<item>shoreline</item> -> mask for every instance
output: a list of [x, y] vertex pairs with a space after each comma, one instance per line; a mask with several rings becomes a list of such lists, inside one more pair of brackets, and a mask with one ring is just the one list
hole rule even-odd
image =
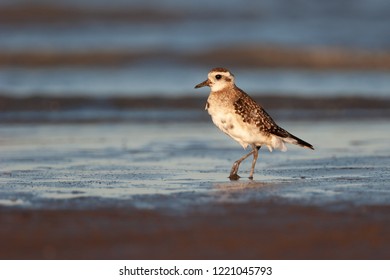
[[[157, 97], [153, 96], [144, 98], [136, 97], [121, 97], [99, 98], [75, 96], [71, 97], [46, 97], [42, 96], [20, 97], [3, 96], [0, 99], [0, 124], [81, 124], [104, 123], [124, 123], [139, 122], [143, 123], [202, 122], [209, 122], [209, 116], [204, 110], [205, 96], [196, 97]], [[257, 96], [253, 98], [278, 120], [320, 121], [335, 120], [385, 120], [390, 119], [390, 99], [384, 98], [349, 97], [312, 97], [275, 96], [266, 95], [262, 96]]]
[[[78, 95], [69, 96], [69, 94], [64, 93], [57, 97], [37, 95], [22, 97], [15, 97], [5, 94], [0, 94], [0, 112], [17, 111], [59, 111], [80, 108], [103, 108], [119, 110], [132, 109], [202, 109], [207, 97], [203, 96], [163, 97], [157, 95], [148, 97], [98, 97], [76, 96]], [[266, 108], [273, 109], [306, 109], [329, 110], [357, 109], [380, 110], [385, 110], [390, 109], [390, 98], [370, 97], [306, 97], [287, 95], [272, 96], [272, 94], [263, 93], [261, 94], [252, 94], [252, 97], [260, 104]]]
[[15, 125], [1, 126], [1, 171], [0, 244], [0, 258], [11, 259], [388, 259], [390, 250], [390, 214], [388, 182], [389, 176], [388, 121], [350, 122], [346, 121], [312, 122], [290, 122], [286, 128], [315, 146], [315, 152], [291, 146], [288, 153], [262, 151], [253, 182], [247, 179], [250, 162], [243, 163], [239, 182], [231, 182], [227, 179], [232, 162], [244, 153], [240, 147], [215, 129], [205, 112], [201, 111], [209, 123], [172, 122], [162, 125], [156, 122], [146, 126], [143, 122], [114, 125], [59, 125], [47, 126]]
[[[97, 98], [89, 97], [45, 97], [41, 96], [19, 97], [0, 96], [0, 124], [82, 124], [105, 123], [130, 123], [134, 122], [151, 123], [180, 123], [209, 122], [209, 115], [204, 110], [205, 96], [196, 97], [148, 97], [144, 98], [130, 97]], [[305, 97], [277, 96], [256, 96], [255, 100], [260, 104], [277, 120], [311, 121], [348, 120], [390, 120], [390, 99], [379, 98], [351, 97], [309, 98]]]

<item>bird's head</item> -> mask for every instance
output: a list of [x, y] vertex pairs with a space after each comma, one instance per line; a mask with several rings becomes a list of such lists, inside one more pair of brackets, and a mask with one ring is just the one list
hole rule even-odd
[[199, 87], [209, 86], [211, 89], [211, 91], [220, 91], [234, 86], [234, 75], [228, 70], [224, 68], [213, 68], [208, 74], [208, 79], [203, 82], [196, 85], [195, 88], [201, 88]]

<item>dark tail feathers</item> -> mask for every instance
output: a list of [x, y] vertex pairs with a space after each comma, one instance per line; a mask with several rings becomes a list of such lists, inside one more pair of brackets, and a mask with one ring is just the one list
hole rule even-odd
[[301, 146], [305, 148], [308, 148], [314, 150], [314, 147], [310, 144], [307, 142], [306, 142], [299, 138], [291, 134], [290, 133], [288, 138], [293, 139], [293, 141], [291, 143]]

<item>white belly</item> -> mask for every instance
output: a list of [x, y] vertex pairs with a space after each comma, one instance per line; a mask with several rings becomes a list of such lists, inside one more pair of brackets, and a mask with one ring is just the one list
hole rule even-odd
[[213, 112], [209, 112], [215, 125], [222, 131], [228, 135], [240, 144], [244, 149], [249, 145], [255, 144], [256, 146], [267, 145], [270, 137], [262, 134], [257, 127], [243, 122], [238, 116], [232, 113]]
[[262, 133], [259, 128], [253, 123], [250, 124], [243, 121], [241, 116], [237, 115], [232, 107], [225, 103], [221, 105], [221, 100], [214, 100], [211, 95], [210, 96], [206, 105], [206, 109], [211, 116], [213, 122], [219, 129], [239, 143], [244, 149], [251, 145], [261, 146], [266, 145], [271, 152], [274, 149], [279, 149], [283, 151], [287, 150], [284, 139], [278, 136], [267, 133]]

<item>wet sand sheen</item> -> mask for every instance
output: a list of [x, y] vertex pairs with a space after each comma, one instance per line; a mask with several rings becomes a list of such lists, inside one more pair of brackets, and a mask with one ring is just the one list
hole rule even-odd
[[[314, 153], [291, 146], [287, 153], [261, 153], [254, 182], [244, 178], [238, 182], [230, 182], [227, 178], [232, 162], [244, 153], [242, 149], [208, 123], [158, 123], [138, 124], [132, 123], [68, 125], [0, 125], [0, 147], [2, 171], [0, 175], [0, 223], [0, 246], [7, 250], [1, 250], [0, 258], [139, 258], [217, 258], [226, 259], [249, 258], [320, 258], [385, 259], [389, 257], [389, 208], [390, 194], [387, 183], [389, 179], [389, 157], [387, 121], [366, 120], [359, 123], [349, 121], [329, 122], [281, 122], [282, 126], [314, 143], [317, 149]], [[244, 177], [248, 174], [249, 166], [244, 164], [240, 174]]]
[[[113, 199], [107, 201], [108, 205], [118, 199], [130, 199], [133, 195], [154, 194], [168, 194], [186, 192], [194, 192], [214, 193], [222, 183], [228, 182], [227, 178], [232, 162], [244, 153], [241, 147], [216, 130], [210, 123], [184, 123], [108, 124], [73, 125], [0, 125], [1, 138], [0, 146], [2, 169], [1, 177], [2, 195], [8, 195], [11, 200], [25, 199], [29, 206], [35, 208], [46, 201], [40, 198], [61, 198], [96, 197]], [[388, 174], [387, 121], [340, 122], [281, 122], [280, 125], [315, 143], [316, 151], [307, 151], [291, 145], [287, 153], [261, 151], [256, 179], [261, 183], [284, 186], [269, 192], [265, 188], [257, 190], [251, 183], [245, 187], [249, 197], [260, 199], [274, 196], [288, 198], [295, 192], [295, 198], [302, 203], [307, 199], [317, 205], [342, 200], [355, 204], [376, 204], [379, 197], [385, 202], [387, 189], [383, 180]], [[242, 169], [243, 177], [248, 171], [249, 163], [244, 162]], [[334, 195], [321, 194], [324, 190], [335, 191]], [[230, 189], [243, 188], [239, 185], [228, 184]], [[366, 191], [373, 192], [371, 196], [358, 195]], [[81, 206], [89, 206], [87, 199]], [[365, 134], [360, 133], [364, 127]], [[367, 190], [367, 185], [373, 186]]]

